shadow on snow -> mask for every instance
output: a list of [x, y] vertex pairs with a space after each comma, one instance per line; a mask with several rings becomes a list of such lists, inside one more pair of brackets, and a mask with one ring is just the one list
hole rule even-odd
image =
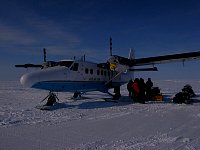
[[50, 108], [50, 111], [54, 111], [54, 110], [67, 108], [70, 109], [74, 108], [81, 109], [94, 109], [103, 108], [114, 107], [128, 105], [132, 103], [133, 103], [131, 99], [127, 96], [122, 96], [122, 98], [120, 98], [120, 100], [116, 102], [112, 101], [105, 101], [102, 97], [102, 100], [86, 101], [82, 101], [82, 103], [78, 104], [70, 104], [67, 102], [58, 103], [51, 107], [53, 108]]
[[[122, 96], [119, 101], [116, 102], [112, 101], [105, 101], [106, 97], [105, 100], [103, 97], [101, 100], [87, 101], [84, 100], [91, 99], [92, 98], [86, 98], [82, 99], [82, 103], [76, 104], [70, 104], [67, 102], [58, 103], [51, 108], [50, 107], [50, 111], [53, 111], [59, 109], [66, 109], [64, 108], [71, 109], [75, 108], [80, 109], [94, 109], [103, 108], [114, 107], [123, 106], [127, 105], [132, 104], [134, 103], [132, 99], [129, 98], [131, 97], [126, 96]], [[173, 103], [172, 100], [172, 95], [166, 95], [168, 94], [164, 95], [164, 100], [162, 101], [152, 101], [146, 102], [147, 106], [149, 103]], [[190, 104], [196, 103], [200, 103], [200, 95], [195, 96], [197, 97], [190, 98], [192, 99], [192, 103]], [[80, 99], [79, 102], [81, 101]], [[77, 102], [76, 100], [75, 102]]]

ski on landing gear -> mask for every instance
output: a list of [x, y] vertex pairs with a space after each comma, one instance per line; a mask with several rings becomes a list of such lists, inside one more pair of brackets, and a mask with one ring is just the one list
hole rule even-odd
[[49, 95], [46, 96], [41, 102], [45, 101], [47, 98], [47, 101], [45, 105], [40, 105], [36, 106], [37, 109], [44, 110], [50, 110], [53, 106], [57, 104], [57, 99], [59, 101], [58, 97], [52, 92], [50, 90]]

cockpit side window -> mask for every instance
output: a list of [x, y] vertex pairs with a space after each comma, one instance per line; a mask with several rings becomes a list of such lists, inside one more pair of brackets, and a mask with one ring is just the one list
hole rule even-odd
[[93, 74], [93, 69], [90, 69], [90, 74]]
[[89, 71], [88, 68], [85, 68], [85, 72], [87, 75]]
[[70, 70], [77, 71], [78, 71], [78, 68], [79, 64], [78, 63], [74, 63]]

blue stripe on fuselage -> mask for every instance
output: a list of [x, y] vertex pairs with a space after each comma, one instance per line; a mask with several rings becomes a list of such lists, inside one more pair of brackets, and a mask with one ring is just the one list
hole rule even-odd
[[79, 91], [83, 92], [92, 91], [97, 91], [106, 92], [108, 91], [108, 87], [104, 85], [106, 83], [104, 82], [100, 82], [92, 81], [88, 82], [80, 81], [41, 81], [43, 82], [39, 82], [33, 85], [32, 88], [47, 90], [51, 91], [60, 92], [74, 92]]

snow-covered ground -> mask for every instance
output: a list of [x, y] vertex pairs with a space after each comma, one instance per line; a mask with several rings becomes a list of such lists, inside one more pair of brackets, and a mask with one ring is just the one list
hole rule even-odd
[[[60, 101], [56, 107], [50, 111], [42, 111], [35, 108], [48, 93], [47, 91], [43, 91], [24, 88], [18, 82], [10, 81], [0, 81], [0, 150], [20, 150], [24, 149], [29, 150], [36, 149], [47, 150], [90, 149], [98, 149], [102, 150], [107, 149], [109, 150], [149, 149], [153, 150], [158, 149], [174, 149], [187, 150], [200, 149], [200, 81], [168, 81], [154, 81], [155, 86], [159, 86], [165, 98], [165, 102], [151, 102], [144, 104], [132, 103], [128, 97], [125, 84], [121, 89], [123, 95], [119, 103], [105, 102], [102, 98], [109, 97], [105, 94], [97, 92], [87, 93], [82, 100], [75, 101], [71, 99], [72, 93], [57, 93]], [[197, 95], [194, 103], [190, 105], [182, 104], [176, 104], [170, 103], [170, 99], [188, 83], [192, 85], [193, 89]]]

